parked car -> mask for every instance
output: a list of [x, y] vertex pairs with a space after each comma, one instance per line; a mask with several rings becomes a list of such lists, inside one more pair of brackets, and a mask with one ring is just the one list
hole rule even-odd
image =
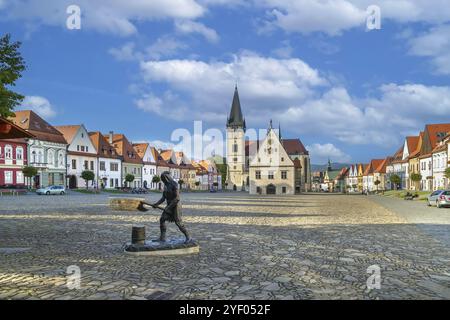
[[36, 190], [36, 193], [39, 195], [64, 195], [66, 192], [66, 190], [64, 186], [50, 186]]
[[428, 195], [428, 206], [435, 206], [438, 208], [450, 206], [450, 190], [438, 190], [433, 192], [429, 197]]

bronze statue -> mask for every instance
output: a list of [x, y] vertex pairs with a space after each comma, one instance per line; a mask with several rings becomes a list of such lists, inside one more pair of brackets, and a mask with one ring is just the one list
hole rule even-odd
[[[159, 208], [163, 210], [160, 220], [160, 235], [159, 242], [166, 242], [166, 229], [167, 231], [166, 223], [167, 221], [175, 223], [179, 229], [184, 235], [186, 239], [185, 243], [191, 242], [191, 239], [187, 230], [182, 221], [182, 216], [180, 199], [178, 187], [178, 184], [174, 181], [169, 172], [163, 172], [161, 175], [161, 180], [164, 184], [164, 189], [162, 197], [160, 200], [153, 204], [142, 202], [138, 209], [141, 211], [149, 211], [144, 206], [146, 205], [155, 208]], [[165, 201], [167, 202], [167, 206], [164, 209], [158, 206]]]

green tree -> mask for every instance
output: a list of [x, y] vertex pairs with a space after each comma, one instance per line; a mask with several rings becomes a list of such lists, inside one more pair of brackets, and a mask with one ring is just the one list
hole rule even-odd
[[412, 182], [413, 180], [415, 187], [416, 190], [420, 189], [418, 187], [419, 182], [422, 180], [422, 176], [421, 175], [417, 173], [413, 173], [413, 175], [412, 173], [410, 177], [411, 179]]
[[135, 176], [131, 174], [127, 174], [125, 177], [125, 181], [127, 184], [128, 185], [132, 183], [135, 180]]
[[20, 42], [11, 43], [11, 38], [9, 34], [7, 34], [0, 38], [0, 117], [6, 118], [14, 115], [13, 110], [17, 106], [24, 100], [24, 96], [12, 91], [7, 88], [9, 86], [15, 86], [16, 81], [22, 76], [22, 72], [26, 69], [25, 63], [19, 51], [21, 44]]
[[376, 185], [377, 189], [377, 192], [379, 190], [379, 186], [381, 183], [381, 181], [379, 180], [377, 180], [373, 183]]
[[94, 181], [95, 179], [95, 173], [91, 171], [87, 170], [86, 170], [81, 173], [81, 177], [84, 181], [85, 180], [86, 185], [86, 189], [88, 189], [88, 185], [89, 181]]
[[153, 183], [157, 185], [159, 184], [161, 180], [160, 176], [156, 175], [154, 177], [153, 175], [152, 182]]
[[27, 176], [29, 184], [28, 185], [31, 190], [31, 184], [32, 178], [33, 178], [38, 175], [38, 171], [35, 167], [29, 166], [25, 166], [22, 170], [23, 173], [26, 178]]
[[401, 177], [397, 175], [396, 176], [395, 174], [390, 177], [390, 182], [395, 185], [396, 189], [398, 189], [401, 183]]

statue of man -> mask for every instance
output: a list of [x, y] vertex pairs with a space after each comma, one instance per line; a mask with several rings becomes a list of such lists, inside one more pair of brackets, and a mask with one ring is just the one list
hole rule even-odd
[[180, 199], [178, 187], [178, 184], [174, 181], [169, 172], [163, 172], [161, 175], [161, 180], [164, 184], [164, 189], [162, 197], [160, 200], [153, 204], [142, 202], [139, 210], [144, 211], [149, 211], [142, 205], [147, 205], [156, 208], [166, 200], [167, 204], [161, 216], [160, 221], [160, 237], [159, 241], [164, 242], [166, 241], [166, 232], [167, 228], [166, 223], [167, 221], [175, 223], [179, 229], [184, 235], [186, 239], [186, 243], [190, 242], [191, 239], [187, 230], [182, 221], [182, 216]]

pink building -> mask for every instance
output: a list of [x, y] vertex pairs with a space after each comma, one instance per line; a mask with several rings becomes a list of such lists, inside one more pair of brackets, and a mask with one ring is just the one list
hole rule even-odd
[[0, 186], [10, 185], [19, 186], [26, 186], [26, 180], [21, 170], [28, 164], [27, 143], [24, 139], [11, 139], [9, 140], [0, 140]]

